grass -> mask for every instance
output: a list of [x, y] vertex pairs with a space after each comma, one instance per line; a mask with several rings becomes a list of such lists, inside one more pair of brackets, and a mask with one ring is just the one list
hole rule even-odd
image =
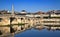
[[[26, 24], [22, 23], [19, 23], [17, 24], [11, 24], [12, 26], [16, 25], [21, 26]], [[9, 25], [0, 25], [0, 27], [10, 27], [10, 23]]]
[[26, 25], [24, 23], [18, 23], [18, 26]]

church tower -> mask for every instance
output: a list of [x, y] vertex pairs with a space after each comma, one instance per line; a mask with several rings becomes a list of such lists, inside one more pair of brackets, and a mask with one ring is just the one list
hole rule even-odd
[[12, 16], [14, 16], [14, 6], [12, 4]]

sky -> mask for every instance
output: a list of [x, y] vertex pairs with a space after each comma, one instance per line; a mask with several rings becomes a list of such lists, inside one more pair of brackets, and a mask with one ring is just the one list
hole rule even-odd
[[12, 3], [14, 6], [14, 11], [20, 12], [22, 10], [26, 10], [28, 12], [36, 12], [41, 11], [46, 12], [52, 10], [60, 10], [60, 0], [0, 0], [0, 10], [5, 10], [3, 9], [11, 11], [12, 9]]

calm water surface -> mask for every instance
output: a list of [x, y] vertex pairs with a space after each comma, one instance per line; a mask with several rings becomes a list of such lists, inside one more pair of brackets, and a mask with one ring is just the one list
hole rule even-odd
[[14, 36], [17, 37], [60, 37], [60, 31], [57, 30], [55, 31], [50, 30], [50, 31], [46, 29], [39, 30], [37, 29], [30, 29], [32, 30], [27, 30], [23, 32], [16, 35]]

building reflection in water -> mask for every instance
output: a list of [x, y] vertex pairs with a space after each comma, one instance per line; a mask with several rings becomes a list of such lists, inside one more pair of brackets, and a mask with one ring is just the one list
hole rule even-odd
[[60, 31], [60, 27], [47, 27], [49, 28], [38, 26], [40, 27], [37, 26], [33, 29], [41, 30], [45, 29], [49, 31], [58, 31], [56, 30]]
[[[40, 30], [47, 29], [45, 30], [52, 31], [58, 31], [56, 30], [60, 31], [60, 27], [55, 27], [43, 26], [45, 27], [39, 26], [37, 26], [32, 29]], [[10, 31], [10, 27], [0, 27], [0, 35], [2, 35], [4, 33], [9, 33]], [[19, 31], [22, 30], [21, 27], [17, 26], [18, 27], [14, 26], [14, 30], [18, 31], [17, 30]], [[26, 29], [26, 27], [25, 29], [23, 25], [23, 30]], [[20, 30], [16, 29], [19, 28], [20, 28]], [[28, 28], [30, 27], [29, 25]]]

